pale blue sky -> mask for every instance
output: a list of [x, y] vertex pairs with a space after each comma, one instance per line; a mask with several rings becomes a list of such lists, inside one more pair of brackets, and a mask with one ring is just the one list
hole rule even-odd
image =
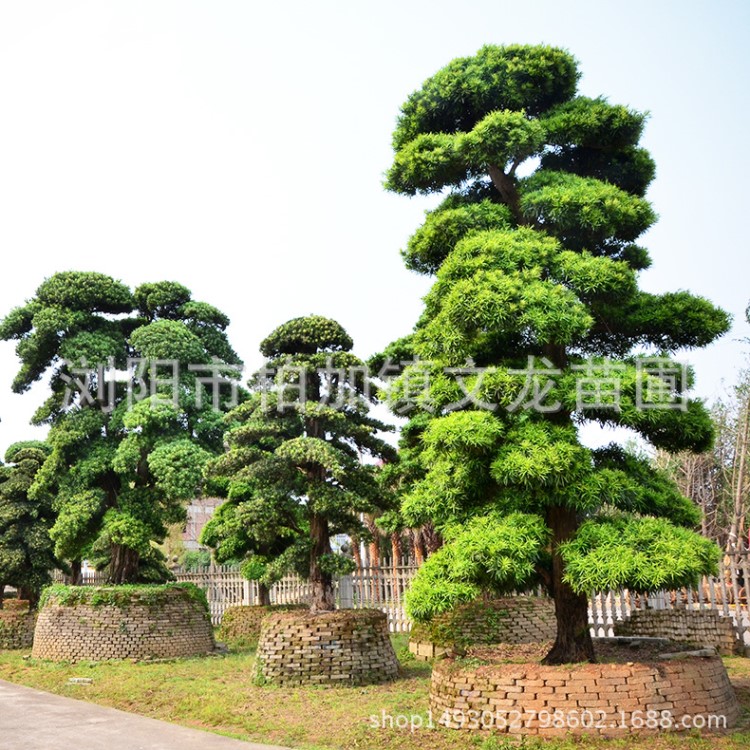
[[[454, 57], [471, 54], [485, 43], [548, 43], [568, 48], [581, 63], [581, 91], [652, 112], [643, 141], [655, 158], [659, 174], [648, 195], [661, 219], [642, 241], [652, 252], [654, 267], [642, 276], [643, 287], [654, 292], [687, 288], [722, 305], [736, 317], [732, 333], [706, 351], [687, 355], [698, 371], [697, 394], [713, 399], [733, 377], [749, 347], [738, 340], [750, 334], [742, 313], [750, 297], [746, 238], [750, 67], [747, 49], [750, 3], [738, 2], [503, 2], [226, 2], [216, 1], [40, 2], [0, 3], [0, 243], [7, 265], [0, 281], [0, 314], [25, 301], [48, 274], [67, 269], [98, 270], [133, 284], [166, 278], [180, 281], [231, 316], [230, 338], [248, 365], [259, 365], [258, 341], [289, 317], [315, 312], [337, 318], [353, 335], [358, 353], [365, 357], [411, 329], [430, 281], [406, 271], [397, 253], [432, 202], [384, 193], [380, 182], [390, 159], [390, 135], [401, 103], [422, 81]], [[35, 388], [27, 398], [10, 395], [9, 386], [17, 365], [12, 344], [0, 344], [0, 450], [13, 440], [35, 434], [27, 419], [45, 395]]]

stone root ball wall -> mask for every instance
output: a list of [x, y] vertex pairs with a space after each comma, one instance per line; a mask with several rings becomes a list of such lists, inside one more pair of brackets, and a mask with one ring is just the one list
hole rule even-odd
[[[513, 735], [559, 736], [567, 733], [596, 735], [610, 737], [635, 733], [664, 731], [644, 726], [648, 711], [656, 711], [660, 720], [682, 722], [683, 717], [725, 716], [727, 728], [736, 724], [741, 711], [723, 663], [718, 656], [700, 658], [696, 656], [670, 660], [622, 664], [588, 664], [568, 666], [544, 666], [537, 664], [501, 664], [461, 669], [452, 659], [438, 662], [433, 670], [430, 692], [430, 703], [434, 722], [456, 729], [489, 729]], [[557, 715], [557, 726], [552, 725]]]
[[341, 610], [314, 615], [308, 612], [273, 613], [263, 620], [256, 658], [256, 680], [260, 683], [270, 683], [280, 685], [356, 685], [376, 683], [394, 679], [398, 674], [398, 663], [389, 637], [386, 614], [378, 610], [363, 609], [359, 610]]
[[35, 615], [29, 612], [29, 601], [5, 600], [0, 615], [0, 650], [14, 650], [27, 649], [32, 646], [35, 624]]
[[484, 644], [505, 643], [517, 644], [553, 641], [556, 636], [554, 601], [547, 597], [516, 596], [507, 598], [488, 600], [481, 599], [454, 609], [436, 617], [429, 623], [414, 625], [410, 635], [409, 649], [418, 659], [430, 659], [443, 655], [455, 647]]
[[696, 644], [702, 646], [714, 646], [721, 655], [732, 655], [738, 648], [738, 642], [731, 619], [722, 617], [714, 610], [693, 611], [689, 610], [634, 610], [626, 620], [615, 624], [614, 631], [616, 636], [637, 636], [664, 637], [676, 642]]
[[270, 614], [277, 612], [291, 611], [295, 610], [299, 611], [307, 609], [304, 605], [254, 605], [252, 606], [236, 606], [227, 608], [222, 617], [221, 626], [216, 635], [218, 640], [225, 643], [231, 647], [240, 647], [247, 644], [256, 644], [259, 639], [262, 621]]
[[131, 594], [127, 603], [119, 604], [95, 603], [64, 605], [52, 595], [39, 612], [31, 654], [34, 658], [63, 661], [129, 659], [140, 660], [184, 657], [208, 654], [214, 650], [213, 632], [209, 616], [201, 602], [184, 589], [174, 587], [160, 590], [157, 597], [141, 594]]

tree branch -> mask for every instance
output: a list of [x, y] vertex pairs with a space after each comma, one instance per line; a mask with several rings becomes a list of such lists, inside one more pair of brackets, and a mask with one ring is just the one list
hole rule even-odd
[[515, 180], [512, 176], [504, 173], [500, 168], [490, 165], [488, 171], [494, 185], [500, 194], [504, 202], [509, 208], [518, 225], [529, 225], [530, 223], [524, 217], [520, 205], [520, 199]]

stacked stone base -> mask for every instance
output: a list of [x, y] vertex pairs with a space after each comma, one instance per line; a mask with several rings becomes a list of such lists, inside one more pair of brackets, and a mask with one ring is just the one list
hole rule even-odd
[[514, 735], [559, 736], [570, 733], [613, 737], [636, 733], [653, 733], [694, 729], [724, 729], [736, 724], [741, 711], [721, 658], [713, 657], [690, 657], [641, 663], [544, 666], [537, 664], [499, 664], [468, 668], [449, 660], [438, 662], [433, 670], [430, 692], [430, 702], [433, 721], [450, 728], [470, 730], [483, 729]]
[[389, 637], [386, 614], [377, 610], [341, 610], [315, 615], [305, 612], [274, 613], [266, 617], [262, 623], [256, 659], [256, 682], [280, 685], [357, 685], [378, 683], [394, 679], [398, 674], [398, 662]]
[[276, 612], [295, 611], [301, 611], [308, 609], [303, 605], [255, 605], [251, 606], [236, 606], [227, 608], [222, 617], [221, 626], [216, 635], [217, 639], [232, 648], [240, 648], [257, 644], [260, 634], [262, 622], [267, 616]]
[[436, 658], [466, 646], [499, 643], [520, 644], [553, 641], [556, 636], [554, 601], [547, 597], [518, 596], [491, 600], [481, 599], [466, 605], [462, 605], [434, 618], [430, 623], [413, 625], [408, 648], [418, 659], [426, 660]]
[[35, 615], [29, 612], [29, 601], [4, 600], [3, 608], [0, 612], [0, 650], [14, 650], [27, 649], [32, 646], [35, 626]]
[[134, 594], [126, 604], [86, 604], [64, 605], [51, 596], [39, 613], [33, 642], [32, 657], [56, 661], [105, 660], [131, 659], [135, 660], [168, 659], [209, 654], [215, 647], [210, 617], [204, 606], [187, 592], [176, 587], [160, 592], [157, 602], [145, 595]]
[[737, 652], [739, 645], [731, 619], [722, 617], [716, 610], [636, 610], [624, 621], [615, 625], [614, 630], [616, 636], [634, 636], [663, 637], [675, 642], [714, 647], [722, 655], [731, 655]]

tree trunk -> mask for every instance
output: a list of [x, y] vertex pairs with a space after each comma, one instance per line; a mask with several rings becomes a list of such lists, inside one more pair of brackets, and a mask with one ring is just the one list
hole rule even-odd
[[552, 592], [554, 597], [557, 631], [555, 643], [543, 660], [543, 664], [560, 664], [585, 661], [596, 662], [588, 621], [588, 603], [586, 595], [575, 593], [569, 585], [563, 581], [564, 568], [562, 559], [558, 551], [558, 545], [572, 537], [579, 525], [575, 510], [559, 505], [550, 507], [547, 514], [548, 525], [552, 530]]
[[323, 555], [330, 555], [332, 551], [330, 544], [329, 529], [327, 519], [314, 511], [311, 515], [310, 530], [312, 543], [310, 557], [310, 580], [312, 588], [311, 613], [315, 614], [335, 610], [332, 576], [320, 568], [320, 560]]
[[5, 584], [0, 584], [0, 610], [3, 609], [4, 595], [5, 588]]
[[137, 551], [122, 545], [112, 545], [108, 579], [110, 583], [116, 584], [131, 583], [135, 582], [138, 573], [139, 559], [139, 555]]
[[435, 528], [431, 522], [427, 522], [422, 528], [422, 538], [425, 546], [426, 556], [433, 554], [443, 546], [443, 540], [441, 535]]
[[426, 556], [426, 552], [420, 529], [413, 529], [412, 532], [414, 559], [417, 567], [419, 568], [424, 563]]
[[71, 569], [71, 573], [69, 577], [69, 585], [78, 586], [82, 584], [82, 564], [80, 560], [73, 560], [70, 565]]
[[365, 514], [365, 524], [371, 536], [368, 546], [370, 562], [370, 596], [371, 602], [376, 603], [380, 601], [380, 550], [379, 546], [380, 536], [373, 514]]
[[37, 608], [40, 596], [40, 592], [37, 588], [25, 586], [18, 588], [18, 599], [30, 602], [29, 603], [29, 611], [34, 612]]
[[352, 554], [356, 567], [357, 572], [361, 573], [363, 565], [360, 544], [360, 540], [358, 536], [352, 535], [351, 540], [352, 550]]
[[260, 582], [257, 582], [258, 590], [258, 604], [261, 606], [271, 606], [270, 593], [270, 588], [266, 585]]
[[400, 601], [402, 592], [401, 589], [401, 582], [400, 567], [402, 555], [402, 551], [401, 536], [399, 532], [392, 532], [390, 536], [391, 538], [391, 549], [392, 581], [391, 590], [396, 601]]

